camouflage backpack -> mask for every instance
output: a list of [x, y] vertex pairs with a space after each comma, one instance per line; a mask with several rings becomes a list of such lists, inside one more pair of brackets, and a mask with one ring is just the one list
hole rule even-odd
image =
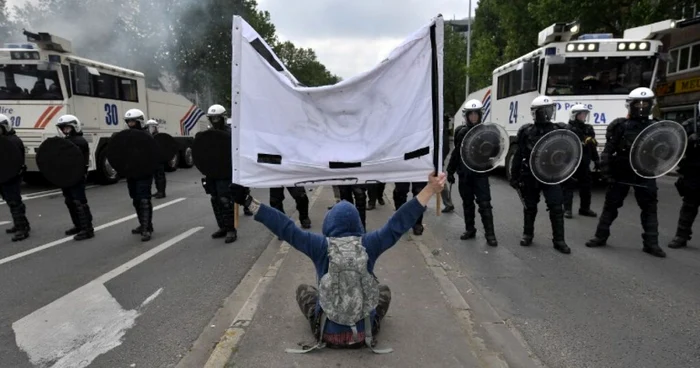
[[361, 237], [345, 237], [341, 238], [328, 238], [329, 270], [319, 281], [319, 302], [323, 311], [320, 324], [320, 331], [317, 345], [305, 350], [286, 349], [289, 353], [304, 353], [325, 347], [323, 340], [323, 335], [327, 319], [339, 324], [349, 326], [353, 333], [353, 341], [358, 342], [356, 322], [364, 319], [365, 343], [374, 353], [389, 353], [393, 349], [376, 349], [372, 347], [373, 340], [370, 314], [378, 304], [379, 300], [378, 280], [367, 270], [368, 255], [361, 242]]

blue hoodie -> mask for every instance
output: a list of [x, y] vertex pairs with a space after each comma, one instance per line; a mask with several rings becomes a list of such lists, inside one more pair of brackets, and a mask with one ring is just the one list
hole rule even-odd
[[[342, 201], [333, 206], [326, 215], [323, 224], [322, 231], [323, 235], [305, 231], [299, 228], [288, 216], [269, 206], [262, 204], [254, 219], [263, 224], [276, 235], [309, 257], [314, 264], [317, 274], [317, 282], [328, 272], [329, 262], [327, 237], [336, 238], [354, 236], [362, 237], [362, 243], [368, 255], [367, 269], [372, 275], [376, 261], [381, 254], [396, 244], [405, 233], [411, 229], [426, 209], [414, 198], [399, 208], [382, 228], [369, 233], [365, 233], [357, 210], [354, 205], [346, 201]], [[351, 331], [349, 327], [337, 324], [329, 320], [326, 324], [325, 333], [334, 334], [347, 332]], [[358, 321], [357, 327], [358, 331], [364, 331], [364, 321]], [[320, 308], [317, 302], [317, 313]], [[371, 316], [374, 318], [375, 310]]]

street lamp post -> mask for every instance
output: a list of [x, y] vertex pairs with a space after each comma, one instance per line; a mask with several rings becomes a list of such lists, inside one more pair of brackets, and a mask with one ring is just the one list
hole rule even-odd
[[[469, 0], [469, 5], [467, 31], [467, 69], [468, 70], [470, 65], [471, 47], [471, 30], [472, 20], [471, 16], [472, 8], [472, 0]], [[466, 92], [465, 99], [468, 98], [470, 91], [470, 78], [467, 70], [466, 80]]]

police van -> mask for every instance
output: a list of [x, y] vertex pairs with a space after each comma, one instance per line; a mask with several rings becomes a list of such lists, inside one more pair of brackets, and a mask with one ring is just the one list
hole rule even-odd
[[[515, 143], [515, 137], [522, 124], [531, 123], [530, 105], [533, 99], [539, 95], [544, 94], [552, 98], [557, 105], [555, 122], [568, 122], [570, 109], [577, 104], [585, 104], [590, 110], [589, 123], [594, 126], [599, 152], [604, 148], [606, 126], [617, 118], [627, 116], [625, 101], [629, 92], [638, 87], [647, 87], [653, 89], [657, 76], [659, 60], [663, 45], [661, 41], [653, 39], [660, 34], [661, 24], [665, 22], [671, 29], [674, 21], [664, 21], [657, 24], [637, 28], [634, 37], [614, 38], [612, 34], [585, 34], [571, 40], [580, 31], [577, 23], [556, 23], [540, 32], [538, 36], [538, 49], [496, 68], [492, 75], [492, 85], [470, 94], [466, 100], [477, 99], [484, 104], [484, 121], [502, 125], [510, 135], [511, 148]], [[513, 150], [510, 149], [505, 161], [500, 164], [508, 168], [506, 172], [508, 176]], [[454, 119], [455, 126], [465, 123], [460, 109]]]
[[189, 168], [193, 166], [192, 149], [193, 136], [201, 127], [205, 113], [185, 97], [177, 94], [146, 88], [145, 77], [143, 73], [75, 56], [69, 41], [48, 33], [32, 33], [25, 31], [27, 42], [5, 44], [4, 48], [0, 48], [0, 113], [7, 116], [26, 148], [27, 182], [41, 177], [36, 162], [36, 150], [43, 141], [58, 134], [54, 124], [59, 115], [70, 114], [77, 116], [83, 125], [84, 136], [90, 146], [90, 170], [103, 185], [118, 182], [119, 177], [106, 158], [106, 149], [111, 135], [125, 128], [123, 116], [127, 110], [135, 108], [142, 110], [148, 118], [159, 121], [159, 131], [170, 134], [180, 145], [180, 151], [168, 162], [167, 169], [174, 172], [178, 167]]

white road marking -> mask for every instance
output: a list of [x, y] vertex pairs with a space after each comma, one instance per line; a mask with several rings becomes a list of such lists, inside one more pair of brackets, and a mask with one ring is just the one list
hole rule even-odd
[[[38, 247], [1, 259], [0, 260], [0, 265], [4, 264], [29, 255], [67, 242], [73, 239], [72, 235], [67, 237], [63, 238]], [[96, 232], [103, 229], [128, 221], [137, 217], [136, 213], [113, 221], [103, 225], [99, 226], [94, 229]], [[187, 198], [179, 198], [174, 200], [173, 200], [154, 207], [154, 211], [158, 210], [185, 200]]]
[[142, 314], [143, 308], [159, 296], [163, 289], [159, 289], [151, 295], [135, 310], [124, 310], [103, 284], [122, 274], [197, 232], [204, 227], [195, 227], [165, 242], [66, 295], [17, 321], [12, 325], [15, 335], [17, 346], [28, 355], [30, 362], [36, 366], [56, 368], [85, 368], [96, 358], [120, 345], [127, 331], [135, 326], [136, 318]]
[[10, 224], [13, 222], [9, 221], [0, 221], [0, 226], [8, 224]]
[[[63, 194], [61, 189], [52, 189], [54, 190], [49, 190], [45, 191], [37, 192], [26, 194], [21, 196], [23, 201], [26, 201], [39, 198], [55, 195], [59, 194]], [[86, 190], [89, 189], [93, 188], [98, 187], [97, 185], [93, 185], [91, 186], [86, 186]], [[0, 201], [0, 205], [6, 204], [6, 202], [1, 200]]]

